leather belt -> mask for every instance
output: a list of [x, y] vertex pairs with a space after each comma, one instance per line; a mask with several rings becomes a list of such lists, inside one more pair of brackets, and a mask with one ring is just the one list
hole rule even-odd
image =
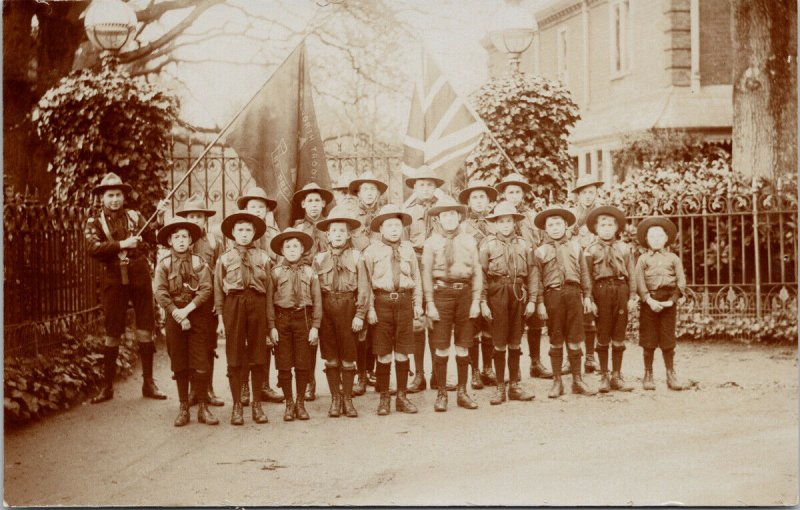
[[450, 282], [443, 280], [434, 280], [434, 287], [448, 288], [455, 290], [461, 290], [466, 289], [471, 287], [471, 282], [463, 281], [450, 281]]
[[387, 298], [391, 300], [397, 300], [401, 297], [410, 297], [412, 293], [411, 290], [390, 291], [386, 291], [381, 289], [375, 289], [374, 292], [377, 296], [382, 296]]

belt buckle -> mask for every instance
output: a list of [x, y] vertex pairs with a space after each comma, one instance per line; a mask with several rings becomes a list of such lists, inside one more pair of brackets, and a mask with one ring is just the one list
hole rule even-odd
[[465, 288], [465, 284], [461, 282], [457, 282], [452, 284], [452, 288], [455, 290], [462, 290]]
[[388, 295], [389, 299], [392, 300], [398, 300], [400, 296], [399, 292], [390, 292]]

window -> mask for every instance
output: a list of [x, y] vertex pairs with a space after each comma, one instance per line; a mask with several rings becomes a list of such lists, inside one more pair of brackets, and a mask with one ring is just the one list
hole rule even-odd
[[583, 174], [587, 175], [592, 173], [592, 169], [591, 152], [586, 152], [584, 155], [584, 169]]
[[567, 27], [565, 26], [558, 29], [556, 35], [557, 39], [556, 43], [557, 55], [556, 61], [557, 65], [557, 78], [566, 85], [568, 82], [568, 70], [567, 66], [568, 56], [568, 36]]
[[611, 69], [612, 77], [616, 77], [627, 73], [630, 69], [630, 32], [630, 0], [612, 0], [610, 3], [610, 21], [611, 25], [610, 29], [611, 39]]

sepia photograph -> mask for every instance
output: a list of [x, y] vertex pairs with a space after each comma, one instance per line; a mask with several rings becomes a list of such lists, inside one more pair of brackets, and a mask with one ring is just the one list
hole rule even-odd
[[3, 98], [3, 505], [10, 507], [439, 507], [797, 506], [798, 502], [798, 109], [796, 0], [2, 0]]

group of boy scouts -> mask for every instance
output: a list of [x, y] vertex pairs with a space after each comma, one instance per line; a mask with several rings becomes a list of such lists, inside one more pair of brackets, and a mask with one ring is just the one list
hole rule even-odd
[[[309, 420], [305, 402], [316, 398], [315, 368], [319, 347], [331, 396], [329, 417], [358, 417], [353, 400], [373, 385], [380, 396], [376, 414], [390, 415], [392, 394], [397, 412], [416, 413], [417, 408], [407, 395], [427, 389], [425, 363], [426, 337], [432, 365], [430, 388], [438, 390], [433, 409], [440, 413], [448, 410], [448, 391], [455, 390], [458, 408], [476, 409], [478, 405], [467, 390], [494, 386], [490, 405], [535, 398], [520, 382], [521, 339], [526, 328], [531, 377], [554, 380], [548, 398], [564, 395], [563, 374], [571, 373], [572, 393], [584, 395], [633, 390], [621, 374], [629, 310], [639, 301], [640, 319], [639, 342], [644, 354], [644, 390], [654, 390], [653, 365], [655, 348], [661, 348], [670, 390], [684, 389], [674, 370], [676, 310], [687, 285], [680, 259], [667, 248], [677, 237], [677, 227], [667, 218], [652, 217], [639, 222], [636, 235], [643, 253], [635, 260], [633, 247], [619, 239], [627, 220], [621, 209], [596, 203], [601, 181], [584, 175], [573, 188], [578, 206], [572, 210], [554, 204], [537, 213], [525, 206], [532, 189], [521, 174], [508, 174], [494, 186], [472, 180], [456, 199], [440, 192], [444, 181], [426, 167], [405, 181], [414, 193], [406, 207], [380, 203], [389, 186], [369, 171], [332, 192], [312, 182], [293, 195], [293, 206], [299, 217], [292, 226], [279, 231], [272, 213], [278, 202], [261, 188], [251, 188], [237, 202], [239, 209], [221, 222], [222, 238], [208, 230], [208, 219], [216, 214], [198, 196], [188, 199], [174, 217], [163, 224], [164, 201], [158, 205], [160, 229], [146, 224], [138, 212], [125, 208], [124, 198], [132, 189], [114, 174], [107, 174], [95, 191], [101, 196], [102, 209], [88, 220], [85, 232], [90, 253], [105, 265], [102, 302], [105, 315], [104, 385], [92, 403], [112, 400], [117, 358], [129, 301], [133, 306], [144, 380], [142, 392], [146, 398], [167, 399], [153, 380], [154, 299], [164, 311], [167, 348], [180, 402], [175, 427], [190, 423], [190, 406], [197, 405], [197, 422], [213, 425], [220, 423], [208, 406], [224, 406], [212, 386], [218, 336], [223, 337], [232, 402], [231, 425], [244, 424], [243, 407], [250, 406], [253, 423], [268, 423], [262, 401], [285, 403], [284, 421]], [[156, 262], [152, 283], [144, 244], [158, 242], [166, 251]], [[542, 362], [540, 343], [545, 326], [549, 340], [550, 371]], [[458, 382], [451, 387], [446, 371], [453, 343]], [[600, 372], [599, 389], [591, 388], [581, 374]], [[273, 357], [280, 394], [271, 387]], [[394, 361], [395, 389], [389, 382]]]

